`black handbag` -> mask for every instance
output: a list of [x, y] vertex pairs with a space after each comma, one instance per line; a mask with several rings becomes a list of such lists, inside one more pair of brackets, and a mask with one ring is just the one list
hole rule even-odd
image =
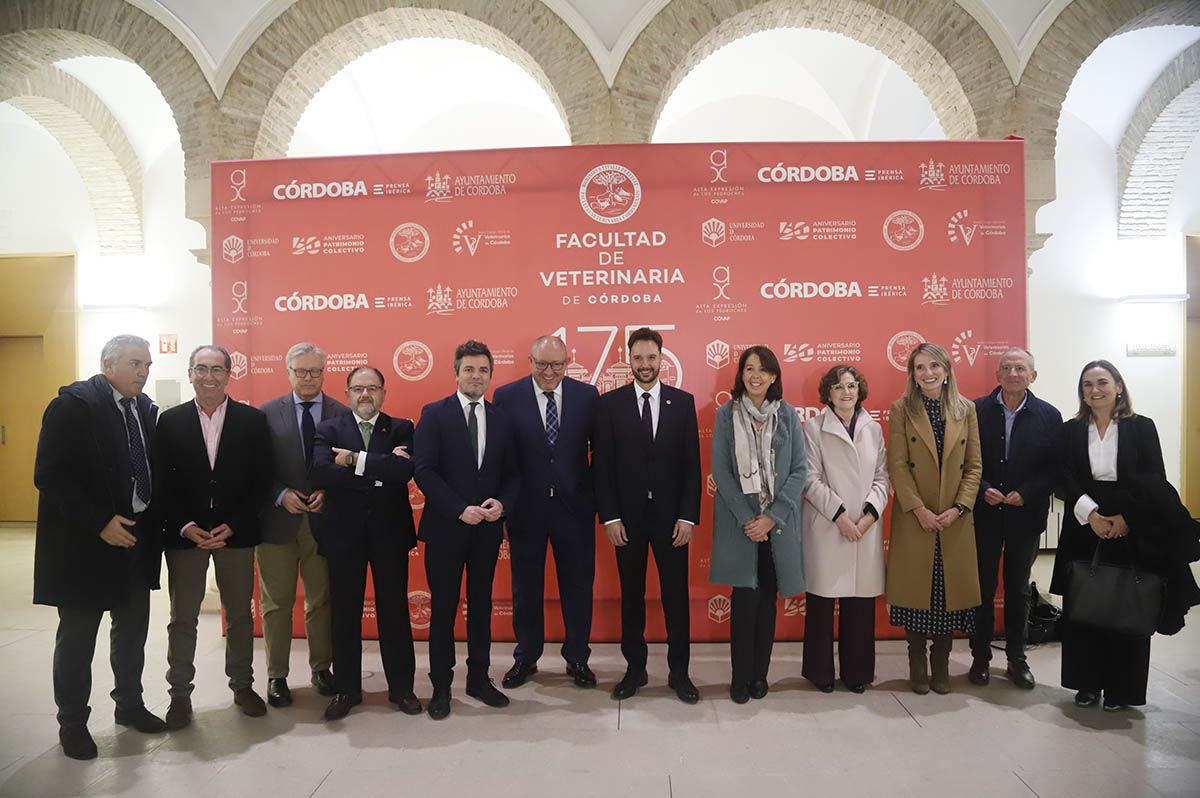
[[1038, 644], [1061, 640], [1060, 619], [1063, 613], [1057, 606], [1052, 603], [1039, 591], [1035, 582], [1031, 582], [1030, 587], [1028, 619], [1026, 636], [1028, 644]]
[[1099, 562], [1101, 544], [1098, 543], [1091, 561], [1074, 561], [1070, 563], [1068, 585], [1064, 603], [1064, 612], [1067, 622], [1132, 637], [1149, 637], [1156, 631], [1161, 613], [1166, 581], [1162, 576], [1129, 566]]

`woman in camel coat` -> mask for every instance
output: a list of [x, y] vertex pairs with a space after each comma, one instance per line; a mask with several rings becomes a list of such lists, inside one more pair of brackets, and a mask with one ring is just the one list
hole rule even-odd
[[[979, 432], [974, 404], [959, 395], [948, 354], [938, 345], [927, 343], [918, 346], [908, 358], [908, 389], [892, 406], [888, 442], [888, 467], [897, 500], [891, 518], [887, 586], [891, 623], [905, 628], [909, 647], [910, 687], [916, 693], [950, 692], [949, 661], [953, 631], [973, 632], [973, 608], [981, 602], [974, 528], [970, 508], [974, 506], [982, 472]], [[926, 637], [932, 637], [932, 646], [926, 670]]]

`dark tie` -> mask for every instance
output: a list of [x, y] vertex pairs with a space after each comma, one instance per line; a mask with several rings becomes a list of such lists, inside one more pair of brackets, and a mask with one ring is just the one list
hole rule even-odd
[[306, 466], [311, 468], [313, 456], [313, 447], [315, 435], [315, 421], [311, 413], [311, 409], [315, 401], [304, 401], [300, 403], [303, 410], [301, 425], [302, 440]]
[[547, 398], [546, 419], [546, 436], [549, 446], [554, 447], [557, 440], [559, 429], [559, 422], [558, 413], [556, 405], [555, 395], [553, 391], [545, 391], [544, 394]]
[[124, 398], [120, 400], [124, 410], [124, 417], [127, 433], [128, 443], [135, 485], [136, 495], [142, 502], [149, 503], [151, 496], [151, 485], [148, 462], [144, 445], [137, 421], [132, 406], [133, 398]]
[[478, 469], [479, 461], [479, 430], [478, 421], [476, 413], [478, 402], [473, 401], [469, 403], [468, 430], [474, 462]]
[[654, 437], [653, 422], [652, 412], [650, 403], [651, 395], [649, 392], [643, 392], [642, 400], [643, 398], [641, 415], [642, 423], [648, 440], [653, 441]]

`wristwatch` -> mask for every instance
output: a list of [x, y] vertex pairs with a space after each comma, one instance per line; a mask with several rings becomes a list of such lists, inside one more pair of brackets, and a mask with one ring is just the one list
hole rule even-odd
[[968, 510], [966, 506], [960, 503], [954, 503], [952, 506], [959, 511], [960, 518], [966, 514]]

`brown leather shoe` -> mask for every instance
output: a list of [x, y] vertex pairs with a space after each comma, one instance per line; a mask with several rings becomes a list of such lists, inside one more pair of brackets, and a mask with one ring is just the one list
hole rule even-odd
[[909, 676], [908, 685], [915, 694], [926, 695], [930, 689], [930, 684], [926, 651], [926, 638], [924, 633], [906, 632], [906, 639], [908, 646]]
[[176, 731], [184, 728], [192, 722], [193, 714], [192, 703], [189, 697], [172, 697], [165, 718], [167, 730]]
[[252, 717], [259, 717], [264, 716], [267, 712], [267, 708], [265, 703], [261, 697], [251, 688], [240, 688], [234, 692], [234, 702], [241, 710], [243, 714]]
[[950, 693], [952, 688], [949, 671], [949, 658], [953, 642], [953, 638], [949, 635], [934, 635], [930, 649], [930, 686], [934, 692], [943, 695]]

